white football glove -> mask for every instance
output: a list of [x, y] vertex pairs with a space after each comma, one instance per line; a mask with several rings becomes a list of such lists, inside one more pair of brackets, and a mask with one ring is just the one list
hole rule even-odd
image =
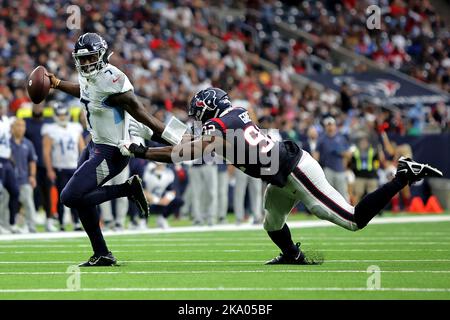
[[146, 140], [150, 140], [153, 134], [153, 130], [152, 130], [145, 125], [133, 119], [130, 119], [129, 127], [129, 131], [130, 135], [143, 138]]
[[126, 140], [120, 140], [118, 146], [118, 147], [120, 151], [123, 156], [134, 157], [134, 155], [129, 151], [129, 147], [132, 143], [132, 141]]

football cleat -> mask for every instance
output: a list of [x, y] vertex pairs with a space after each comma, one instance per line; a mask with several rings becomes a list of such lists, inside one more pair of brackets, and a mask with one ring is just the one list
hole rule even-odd
[[141, 180], [137, 175], [134, 175], [128, 179], [127, 182], [130, 186], [130, 194], [129, 198], [136, 203], [136, 204], [140, 211], [141, 215], [141, 217], [148, 217], [149, 213], [149, 206], [146, 199], [142, 185], [142, 181]]
[[94, 267], [109, 266], [113, 266], [117, 264], [116, 258], [112, 255], [111, 251], [110, 253], [109, 251], [107, 255], [95, 255], [91, 256], [89, 260], [86, 262], [79, 264], [79, 267]]
[[299, 250], [297, 255], [295, 256], [289, 256], [285, 255], [282, 253], [278, 256], [270, 260], [265, 263], [266, 265], [285, 264], [295, 264], [304, 265], [308, 264], [305, 257], [304, 253], [300, 250], [300, 243], [295, 244]]
[[416, 162], [409, 158], [403, 157], [399, 157], [398, 164], [396, 176], [400, 175], [405, 177], [408, 181], [409, 185], [410, 185], [426, 177], [442, 177], [443, 173], [439, 170], [427, 164], [423, 164]]

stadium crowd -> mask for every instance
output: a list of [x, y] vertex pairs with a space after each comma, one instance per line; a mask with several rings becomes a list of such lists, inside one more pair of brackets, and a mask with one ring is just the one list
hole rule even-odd
[[[250, 0], [248, 1], [234, 1], [233, 6], [246, 6], [259, 11], [259, 17], [264, 17], [265, 29], [269, 25], [273, 25], [275, 21], [284, 21], [295, 25], [300, 29], [322, 40], [319, 46], [334, 44], [345, 47], [357, 53], [367, 57], [384, 67], [388, 66], [408, 74], [422, 81], [435, 85], [448, 92], [450, 88], [450, 78], [449, 31], [444, 19], [439, 14], [429, 0], [368, 0], [360, 1], [352, 0], [330, 1], [325, 0], [319, 1], [266, 1]], [[378, 6], [382, 15], [380, 29], [372, 30], [366, 27], [367, 14], [366, 9], [372, 5]], [[252, 25], [257, 21], [249, 14], [246, 20]]]
[[[277, 47], [272, 38], [276, 1], [248, 1], [261, 11], [268, 23], [264, 25], [267, 37], [257, 42], [241, 25], [230, 22], [221, 28], [217, 17], [210, 9], [211, 1], [196, 1], [182, 0], [170, 2], [108, 1], [91, 2], [83, 1], [8, 1], [0, 12], [0, 107], [11, 117], [27, 119], [25, 137], [33, 143], [36, 155], [29, 158], [36, 163], [36, 187], [30, 182], [35, 191], [35, 204], [46, 211], [46, 231], [54, 231], [51, 190], [52, 184], [42, 151], [43, 125], [53, 121], [53, 109], [49, 106], [55, 101], [70, 108], [73, 121], [81, 123], [84, 128], [83, 139], [89, 140], [80, 103], [64, 94], [54, 92], [40, 105], [32, 105], [25, 90], [26, 79], [35, 66], [42, 65], [63, 79], [78, 81], [71, 54], [75, 41], [81, 30], [68, 30], [66, 7], [72, 3], [83, 8], [82, 29], [102, 34], [113, 53], [110, 62], [123, 70], [133, 83], [135, 92], [142, 97], [149, 110], [164, 122], [172, 115], [188, 122], [185, 106], [193, 93], [209, 86], [217, 86], [229, 91], [233, 105], [247, 108], [263, 129], [269, 129], [273, 138], [294, 140], [316, 156], [329, 171], [326, 176], [353, 202], [364, 194], [354, 193], [355, 189], [369, 191], [389, 175], [377, 173], [391, 172], [399, 155], [412, 153], [408, 146], [394, 149], [386, 133], [417, 135], [425, 131], [442, 132], [449, 129], [449, 107], [442, 103], [427, 109], [419, 105], [408, 110], [381, 108], [361, 99], [344, 84], [339, 94], [327, 90], [320, 92], [312, 86], [299, 87], [290, 77], [294, 73], [315, 72], [310, 67], [310, 54], [326, 60], [329, 48], [323, 43], [312, 47], [301, 42], [284, 39], [288, 46]], [[243, 181], [239, 173], [229, 168], [212, 164], [167, 166], [134, 159], [122, 179], [134, 173], [140, 174], [145, 182], [152, 213], [159, 213], [158, 225], [166, 228], [168, 215], [185, 216], [190, 214], [194, 224], [210, 224], [226, 222], [228, 211], [235, 211], [237, 224], [245, 219], [245, 210], [253, 216], [252, 221], [261, 223], [262, 207], [261, 181]], [[316, 24], [321, 24], [324, 34], [332, 31], [332, 39], [376, 60], [384, 61], [405, 72], [423, 76], [423, 80], [436, 83], [448, 91], [449, 58], [417, 49], [417, 55], [409, 51], [412, 44], [394, 45], [415, 32], [431, 28], [438, 40], [441, 22], [431, 23], [425, 17], [436, 17], [429, 5], [417, 5], [424, 22], [415, 24], [406, 34], [394, 23], [383, 22], [384, 27], [399, 30], [399, 37], [378, 39], [358, 28], [336, 28], [335, 24], [349, 25], [350, 18], [358, 17], [359, 7], [355, 1], [343, 1], [341, 7], [305, 1], [300, 8], [297, 24], [304, 28], [309, 22], [311, 32], [319, 31]], [[146, 222], [138, 219], [136, 210], [126, 202], [100, 206], [105, 228], [124, 228], [126, 213], [131, 213], [133, 227], [146, 227]], [[12, 227], [16, 220], [12, 218], [0, 230], [18, 232], [35, 231], [31, 223], [24, 229]], [[442, 39], [433, 43], [437, 52], [450, 52]], [[276, 70], [268, 71], [259, 62], [257, 57], [276, 64]], [[406, 50], [405, 61], [398, 62], [391, 50]], [[248, 197], [242, 196], [242, 186], [248, 186]], [[7, 200], [2, 196], [1, 201], [5, 213]], [[59, 229], [64, 230], [64, 221], [61, 217]], [[10, 206], [13, 218], [18, 210]], [[364, 49], [359, 40], [372, 49]], [[383, 44], [381, 54], [377, 44]], [[197, 192], [192, 192], [194, 180]], [[353, 181], [360, 183], [352, 189]], [[412, 64], [417, 70], [408, 70]], [[407, 23], [400, 18], [397, 23]], [[406, 194], [404, 204], [408, 202]]]

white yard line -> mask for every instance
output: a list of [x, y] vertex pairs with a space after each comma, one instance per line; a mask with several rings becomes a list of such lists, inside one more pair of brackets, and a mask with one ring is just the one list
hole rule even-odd
[[[120, 260], [119, 263], [143, 264], [166, 263], [216, 263], [220, 264], [221, 263], [225, 264], [230, 263], [242, 264], [249, 263], [262, 263], [262, 260]], [[450, 262], [450, 259], [382, 259], [358, 259], [354, 260], [341, 259], [337, 260], [326, 260], [325, 263], [374, 263], [372, 262], [378, 263], [382, 262], [405, 263], [428, 262], [435, 263], [446, 263]], [[18, 264], [16, 265], [25, 264], [76, 264], [80, 262], [74, 261], [0, 261], [0, 265], [3, 264]]]
[[[268, 239], [265, 243], [235, 243], [231, 242], [191, 243], [183, 243], [177, 244], [160, 242], [162, 243], [151, 243], [147, 244], [143, 243], [129, 244], [118, 243], [110, 244], [110, 246], [115, 252], [114, 248], [134, 248], [138, 247], [145, 248], [158, 247], [156, 248], [182, 247], [186, 247], [190, 248], [195, 247], [228, 247], [232, 248], [239, 247], [253, 247], [262, 248], [260, 247], [274, 248], [274, 244]], [[450, 242], [425, 242], [420, 241], [416, 242], [345, 242], [324, 242], [308, 243], [305, 250], [312, 249], [318, 249], [322, 250], [322, 246], [327, 246], [323, 250], [328, 250], [329, 247], [346, 247], [349, 251], [351, 247], [381, 246], [388, 247], [398, 247], [413, 246], [414, 248], [418, 247], [427, 246], [450, 248]], [[60, 244], [56, 245], [50, 244], [21, 244], [0, 244], [0, 249], [17, 248], [44, 248], [48, 249], [53, 248], [91, 248], [90, 244]], [[148, 252], [152, 251], [150, 248]], [[449, 251], [447, 250], [441, 249], [444, 251]], [[341, 250], [348, 251], [343, 249]]]
[[[284, 273], [362, 273], [367, 274], [367, 270], [315, 270], [297, 269], [281, 270], [279, 269], [275, 270], [265, 269], [263, 270], [201, 270], [179, 271], [98, 271], [80, 272], [81, 275], [100, 275], [123, 274], [129, 275], [162, 274], [209, 274], [220, 273], [229, 274], [238, 273], [236, 274], [245, 273], [275, 273], [279, 274]], [[68, 273], [64, 271], [51, 271], [47, 272], [43, 271], [44, 272], [0, 272], [0, 276], [9, 276], [18, 275], [22, 276], [27, 275], [68, 275]], [[443, 274], [450, 273], [450, 270], [380, 270], [381, 273], [420, 273]]]
[[[204, 249], [188, 249], [184, 250], [114, 250], [114, 253], [195, 253], [193, 252], [208, 253], [212, 252], [216, 253], [218, 252], [225, 253], [234, 253], [261, 252], [267, 252], [267, 250], [261, 249], [218, 249], [214, 250]], [[432, 252], [450, 252], [450, 249], [320, 249], [321, 252], [414, 252], [418, 253], [421, 252], [425, 253]], [[0, 251], [0, 255], [5, 254], [71, 254], [86, 253], [86, 250], [40, 250], [38, 251], [34, 250], [32, 251]], [[305, 248], [306, 253], [310, 248]]]
[[[226, 250], [198, 250], [194, 249], [192, 250], [114, 250], [114, 253], [183, 253], [202, 252], [200, 253], [209, 252], [215, 252], [213, 253], [219, 252], [223, 253], [254, 252], [267, 252], [267, 250], [258, 249], [252, 250], [251, 249], [247, 250], [230, 249], [230, 250], [224, 249]], [[36, 251], [0, 251], [0, 255], [5, 254], [65, 254], [74, 254], [81, 253], [86, 254], [86, 250], [57, 250], [53, 251], [42, 250]]]
[[[219, 231], [245, 231], [250, 230], [263, 231], [262, 225], [243, 225], [237, 226], [233, 224], [226, 224], [228, 225], [205, 226], [195, 227], [197, 226], [180, 227], [165, 229], [131, 230], [119, 231], [115, 232], [110, 230], [103, 233], [107, 236], [135, 235], [142, 234], [158, 234], [181, 233], [193, 233]], [[87, 237], [84, 232], [57, 232], [53, 233], [20, 234], [4, 235], [0, 235], [0, 240], [25, 240], [48, 239], [81, 238]], [[446, 215], [442, 215], [434, 216], [395, 217], [377, 218], [371, 221], [371, 224], [391, 224], [414, 223], [450, 221], [450, 216]], [[336, 226], [328, 221], [318, 220], [320, 221], [295, 221], [289, 222], [290, 228], [314, 228]]]
[[182, 292], [199, 291], [212, 292], [216, 291], [220, 292], [229, 291], [298, 291], [347, 291], [372, 292], [450, 292], [450, 288], [391, 288], [369, 289], [365, 287], [348, 288], [334, 287], [320, 287], [316, 288], [312, 287], [287, 287], [283, 288], [249, 287], [231, 287], [227, 288], [223, 287], [184, 287], [151, 288], [146, 287], [130, 288], [113, 287], [111, 288], [82, 288], [79, 290], [74, 290], [58, 288], [24, 289], [0, 289], [0, 293], [49, 293], [58, 292], [62, 293], [91, 292]]

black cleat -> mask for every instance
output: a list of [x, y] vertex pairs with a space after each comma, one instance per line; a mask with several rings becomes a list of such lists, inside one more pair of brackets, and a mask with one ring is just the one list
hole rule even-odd
[[146, 199], [142, 185], [141, 179], [136, 175], [134, 175], [128, 179], [127, 182], [130, 186], [130, 192], [131, 194], [129, 198], [136, 203], [137, 206], [140, 211], [141, 215], [141, 217], [148, 217], [149, 213], [149, 206]]
[[298, 254], [295, 256], [289, 256], [285, 255], [282, 253], [278, 256], [270, 260], [265, 263], [266, 265], [285, 264], [295, 264], [304, 265], [309, 264], [306, 260], [304, 253], [300, 250], [300, 243], [295, 244], [299, 250]]
[[112, 254], [111, 252], [108, 252], [108, 254], [104, 256], [99, 256], [95, 255], [91, 256], [89, 260], [86, 262], [79, 264], [79, 267], [94, 267], [109, 266], [113, 266], [117, 264], [117, 260], [116, 259]]
[[427, 164], [423, 164], [416, 162], [409, 158], [403, 157], [399, 157], [398, 164], [396, 176], [400, 175], [405, 177], [408, 181], [409, 185], [410, 185], [426, 177], [442, 177], [443, 175], [441, 171]]

